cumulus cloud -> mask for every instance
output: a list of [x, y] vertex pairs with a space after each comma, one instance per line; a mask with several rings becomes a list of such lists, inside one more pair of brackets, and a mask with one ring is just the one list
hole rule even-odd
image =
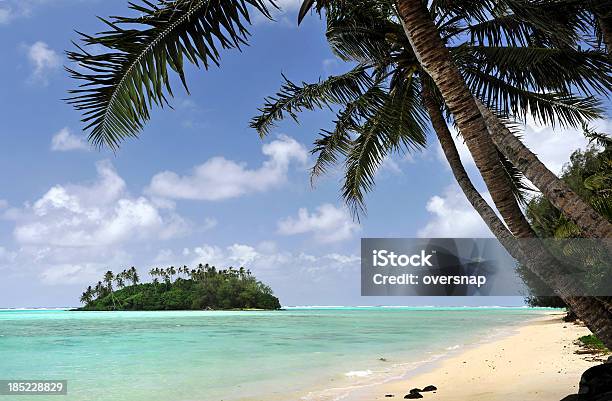
[[205, 244], [191, 249], [187, 248], [183, 249], [183, 256], [189, 258], [189, 264], [194, 265], [207, 263], [222, 268], [231, 266], [235, 267], [243, 266], [265, 274], [274, 271], [289, 275], [297, 270], [301, 271], [314, 272], [325, 268], [335, 270], [342, 269], [348, 266], [359, 266], [360, 259], [358, 255], [333, 253], [318, 255], [314, 255], [302, 252], [296, 253], [263, 247], [237, 243], [226, 247]]
[[289, 166], [295, 162], [303, 165], [307, 160], [308, 154], [305, 147], [293, 139], [287, 136], [281, 136], [276, 140], [262, 146], [262, 153], [268, 158], [259, 168], [249, 169], [244, 163], [240, 163], [221, 157], [215, 157], [194, 168], [191, 174], [181, 176], [171, 171], [165, 171], [158, 174], [153, 177], [147, 191], [151, 195], [163, 198], [215, 201], [238, 197], [249, 193], [265, 191], [278, 186], [286, 182]]
[[[427, 224], [416, 234], [420, 237], [466, 237], [470, 238], [485, 237], [490, 237], [493, 235], [476, 211], [475, 211], [457, 185], [452, 185], [446, 189], [442, 195], [436, 195], [430, 198], [426, 205], [426, 209], [431, 215]], [[489, 204], [493, 203], [488, 193], [484, 193], [483, 196]]]
[[47, 43], [40, 41], [38, 41], [27, 47], [27, 55], [29, 60], [33, 67], [33, 70], [30, 79], [32, 82], [36, 82], [45, 85], [48, 83], [48, 77], [51, 72], [58, 70], [61, 66], [62, 60], [59, 54], [49, 47]]
[[74, 134], [66, 127], [64, 127], [53, 136], [51, 142], [51, 151], [61, 151], [84, 150], [88, 150], [89, 147], [82, 137], [78, 136]]
[[[526, 146], [531, 149], [546, 166], [554, 173], [558, 175], [562, 170], [563, 165], [569, 162], [569, 158], [574, 151], [578, 149], [586, 149], [588, 146], [588, 141], [581, 130], [577, 129], [554, 129], [550, 127], [540, 125], [529, 116], [525, 125], [525, 133], [523, 140]], [[591, 125], [597, 132], [609, 132], [612, 128], [612, 120], [597, 120]]]
[[74, 264], [63, 264], [52, 266], [43, 270], [40, 275], [41, 280], [44, 284], [49, 285], [91, 284], [94, 283], [100, 279], [99, 270], [96, 266], [89, 264], [82, 265]]
[[293, 235], [298, 234], [311, 233], [317, 241], [326, 242], [331, 242], [345, 240], [351, 238], [354, 234], [360, 230], [359, 224], [355, 223], [346, 209], [342, 207], [337, 207], [331, 204], [323, 204], [311, 213], [305, 208], [299, 209], [297, 218], [291, 217], [279, 221], [278, 226], [278, 233], [285, 235]]
[[65, 247], [103, 247], [121, 242], [139, 239], [169, 239], [187, 230], [189, 224], [171, 210], [162, 211], [145, 197], [131, 197], [127, 192], [125, 183], [108, 161], [97, 163], [98, 179], [90, 185], [57, 185], [48, 190], [43, 196], [32, 204], [28, 204], [17, 213], [13, 213], [16, 223], [14, 234], [16, 240], [22, 244], [47, 245]]

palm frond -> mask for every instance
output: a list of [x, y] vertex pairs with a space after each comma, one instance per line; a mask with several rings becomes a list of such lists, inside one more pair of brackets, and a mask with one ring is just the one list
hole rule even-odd
[[522, 47], [490, 46], [461, 46], [452, 50], [459, 64], [472, 66], [486, 73], [491, 74], [518, 88], [542, 92], [554, 91], [559, 92], [573, 92], [575, 87], [580, 93], [589, 95], [594, 94], [607, 95], [612, 89], [612, 75], [608, 74], [612, 68], [612, 64], [607, 55], [601, 52], [588, 50], [583, 51], [567, 48]]
[[377, 84], [369, 89], [362, 95], [353, 101], [347, 104], [346, 107], [337, 114], [337, 118], [334, 122], [335, 127], [333, 131], [324, 130], [320, 137], [314, 143], [314, 147], [310, 153], [317, 155], [316, 161], [311, 170], [311, 183], [319, 176], [325, 173], [329, 167], [335, 165], [338, 161], [339, 156], [346, 157], [353, 143], [351, 136], [359, 131], [361, 123], [371, 117], [372, 113], [381, 108], [389, 95]]
[[283, 76], [284, 82], [276, 95], [264, 99], [265, 103], [263, 107], [258, 109], [261, 114], [253, 118], [250, 123], [250, 127], [255, 129], [262, 137], [268, 134], [276, 122], [285, 118], [285, 113], [297, 122], [297, 113], [306, 110], [329, 108], [334, 104], [347, 104], [362, 94], [373, 84], [371, 76], [367, 72], [368, 66], [359, 65], [346, 73], [336, 76], [332, 76], [316, 83], [303, 83], [299, 86]]
[[526, 205], [529, 199], [527, 194], [536, 190], [528, 185], [522, 172], [515, 167], [512, 163], [502, 152], [498, 150], [498, 155], [505, 173], [512, 186], [512, 191], [517, 201], [521, 205]]
[[512, 116], [525, 119], [527, 114], [531, 114], [535, 120], [545, 125], [554, 126], [558, 124], [564, 127], [579, 127], [586, 121], [590, 121], [599, 118], [603, 112], [600, 101], [592, 96], [586, 97], [575, 96], [567, 93], [540, 93], [518, 88], [497, 77], [488, 74], [478, 69], [470, 67], [464, 67], [463, 72], [469, 87], [474, 95], [480, 99], [491, 109], [497, 109], [506, 116]]
[[597, 132], [587, 124], [583, 124], [582, 128], [584, 136], [589, 140], [589, 143], [595, 143], [605, 149], [612, 148], [612, 137], [605, 133]]
[[426, 145], [426, 114], [419, 96], [420, 92], [417, 81], [409, 76], [397, 81], [391, 90], [388, 98], [384, 105], [373, 114], [357, 131], [358, 135], [346, 159], [346, 169], [343, 187], [343, 197], [354, 216], [358, 219], [361, 212], [366, 212], [365, 201], [365, 194], [373, 190], [375, 176], [378, 169], [389, 153], [420, 149]]
[[[253, 8], [271, 18], [267, 4], [274, 5], [268, 0], [159, 0], [157, 4], [144, 0], [139, 4], [130, 2], [130, 8], [141, 15], [134, 17], [113, 17], [108, 20], [102, 19], [111, 29], [93, 36], [81, 33], [82, 45], [76, 45], [77, 50], [67, 52], [68, 58], [79, 66], [67, 69], [73, 78], [84, 82], [78, 88], [68, 91], [72, 96], [66, 100], [82, 113], [86, 131], [90, 129], [89, 140], [96, 146], [107, 146], [115, 150], [124, 139], [136, 136], [150, 116], [150, 109], [154, 103], [160, 107], [167, 103], [167, 96], [172, 94], [167, 65], [176, 72], [187, 90], [184, 68], [185, 61], [208, 68], [212, 64], [219, 65], [220, 49], [239, 48], [247, 43], [248, 32], [245, 26], [250, 23], [249, 8]], [[105, 50], [101, 53], [89, 52], [87, 48], [100, 46]]]
[[327, 40], [333, 52], [341, 59], [347, 61], [355, 61], [361, 63], [379, 63], [386, 58], [389, 58], [392, 52], [391, 43], [388, 39], [402, 40], [408, 44], [406, 37], [400, 24], [391, 21], [390, 16], [392, 12], [391, 8], [385, 6], [385, 2], [366, 0], [356, 0], [350, 3], [332, 2], [327, 11], [327, 27], [326, 34]]

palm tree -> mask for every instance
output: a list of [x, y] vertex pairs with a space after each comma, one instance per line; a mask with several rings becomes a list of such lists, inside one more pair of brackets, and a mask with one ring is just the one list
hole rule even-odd
[[[86, 45], [100, 45], [110, 50], [105, 54], [92, 54], [81, 48], [74, 52], [69, 52], [69, 58], [90, 71], [86, 73], [70, 70], [74, 78], [86, 81], [82, 88], [71, 92], [75, 95], [68, 101], [84, 113], [84, 119], [91, 130], [90, 139], [95, 145], [116, 148], [124, 138], [136, 135], [148, 118], [151, 101], [161, 106], [167, 102], [166, 95], [171, 95], [166, 64], [176, 71], [184, 84], [183, 57], [195, 64], [202, 61], [206, 69], [209, 61], [216, 63], [219, 56], [215, 46], [232, 48], [244, 43], [247, 35], [243, 21], [249, 22], [248, 11], [244, 3], [236, 1], [223, 2], [183, 0], [161, 1], [159, 8], [149, 3], [144, 6], [131, 5], [143, 15], [137, 18], [115, 18], [107, 23], [113, 30], [94, 36], [82, 36]], [[415, 53], [419, 68], [432, 79], [468, 146], [501, 214], [516, 237], [529, 238], [535, 236], [515, 199], [515, 192], [506, 167], [500, 159], [498, 150], [488, 132], [488, 127], [473, 95], [451, 56], [430, 13], [420, 0], [398, 0], [397, 7], [406, 34]], [[357, 144], [362, 153], [352, 153], [350, 187], [368, 190], [373, 184], [372, 173], [381, 160], [378, 156], [371, 160], [363, 159], [364, 154], [372, 158], [372, 151], [384, 147], [397, 150], [407, 146], [420, 146], [418, 132], [422, 117], [417, 115], [408, 116], [403, 112], [393, 119], [400, 121], [405, 117], [412, 126], [408, 135], [397, 136], [386, 126], [389, 110], [397, 110], [404, 100], [395, 97], [392, 101], [384, 101], [385, 108], [372, 120], [369, 129], [387, 129], [384, 143], [376, 135], [362, 136]], [[448, 6], [461, 12], [445, 22], [450, 28], [473, 15], [482, 14], [483, 4], [497, 3], [485, 1], [445, 1], [433, 1], [436, 7]], [[504, 3], [518, 5], [514, 10], [539, 22], [539, 26], [554, 21], [529, 12], [528, 1], [508, 0]], [[511, 109], [517, 116], [516, 109], [531, 110], [536, 99], [532, 97], [529, 102], [516, 102], [517, 97], [526, 95], [515, 91], [506, 101], [507, 109]], [[334, 140], [343, 138], [327, 136], [318, 143], [322, 156]], [[269, 17], [265, 2], [252, 0], [247, 2]], [[367, 94], [372, 98], [370, 104], [381, 99], [379, 90], [374, 89]], [[360, 191], [344, 195], [363, 204]], [[577, 224], [590, 223], [589, 216], [573, 216]], [[564, 26], [556, 24], [552, 30], [563, 31]], [[398, 93], [419, 93], [410, 85], [410, 90]], [[331, 148], [341, 148], [346, 145], [341, 141]], [[360, 104], [352, 104], [354, 110], [364, 109]], [[481, 80], [477, 84], [486, 86], [491, 84]], [[410, 70], [405, 68], [405, 76], [410, 76]], [[350, 114], [342, 116], [351, 122]], [[322, 159], [324, 165], [331, 161]], [[221, 25], [227, 31], [222, 33]]]
[[129, 278], [132, 282], [133, 285], [136, 285], [140, 280], [139, 276], [135, 267], [133, 266], [128, 270], [129, 274]]
[[94, 291], [91, 286], [88, 286], [86, 290], [83, 293], [80, 298], [80, 302], [83, 303], [85, 303], [87, 305], [91, 303], [93, 299]]
[[115, 279], [114, 279], [118, 289], [121, 289], [125, 287], [125, 281], [123, 275], [120, 273], [118, 273], [115, 277]]
[[114, 275], [112, 271], [109, 270], [104, 274], [103, 281], [106, 285], [106, 287], [111, 294], [113, 290], [112, 284], [114, 279]]
[[[249, 13], [244, 4], [236, 0], [218, 3], [211, 0], [175, 0], [161, 2], [157, 7], [150, 3], [130, 6], [142, 14], [136, 18], [116, 17], [106, 22], [113, 30], [93, 36], [81, 35], [85, 46], [68, 53], [70, 59], [90, 72], [69, 70], [74, 78], [85, 81], [81, 89], [71, 91], [74, 95], [68, 101], [84, 113], [84, 120], [91, 129], [90, 140], [98, 146], [106, 145], [114, 149], [125, 137], [136, 136], [149, 116], [149, 107], [153, 101], [162, 107], [167, 101], [164, 89], [172, 96], [165, 64], [177, 72], [186, 88], [183, 57], [197, 65], [201, 62], [206, 69], [210, 62], [217, 64], [219, 59], [218, 46], [225, 48], [240, 47], [248, 35], [244, 23], [249, 23]], [[476, 19], [480, 23], [461, 29], [458, 34], [468, 30], [473, 37], [490, 41], [510, 37], [513, 41], [517, 32], [534, 36], [533, 41], [548, 41], [550, 34], [541, 28], [549, 23], [548, 31], [556, 31], [572, 36], [573, 31], [558, 23], [559, 19], [576, 27], [585, 25], [585, 10], [596, 16], [598, 21], [610, 21], [606, 6], [599, 1], [589, 1], [581, 7], [573, 0], [559, 0], [544, 2], [536, 7], [523, 0], [507, 0], [501, 5], [492, 0], [438, 1], [432, 3], [432, 13], [438, 9], [446, 16], [454, 14], [454, 18], [439, 21], [451, 27], [458, 26], [460, 20]], [[480, 169], [500, 212], [516, 236], [529, 237], [533, 233], [512, 196], [507, 178], [496, 157], [497, 151], [487, 133], [487, 124], [479, 114], [476, 100], [467, 97], [468, 91], [456, 68], [441, 69], [444, 63], [438, 62], [437, 70], [424, 61], [423, 66], [438, 84], [444, 76], [456, 84], [441, 88], [444, 97], [453, 95], [448, 107], [452, 110], [463, 110], [461, 115], [453, 114]], [[604, 238], [612, 234], [612, 225], [597, 214], [552, 173], [508, 131], [497, 129], [493, 138], [496, 144], [504, 143], [499, 136], [513, 141], [514, 146], [499, 146], [513, 164], [522, 166], [525, 174], [545, 195], [588, 235]], [[419, 0], [397, 1], [399, 14], [420, 9], [420, 14], [411, 14], [406, 17], [421, 15], [421, 21], [429, 21], [429, 32], [411, 32], [431, 40], [423, 43], [435, 44], [439, 52], [425, 53], [425, 60], [432, 60], [432, 56], [446, 54], [446, 62], [452, 63], [428, 11]], [[251, 0], [246, 2], [269, 18], [268, 0]], [[84, 49], [88, 44], [109, 48], [109, 53], [93, 54]], [[539, 32], [525, 31], [523, 21], [526, 17], [534, 19]], [[307, 0], [300, 11], [300, 20], [315, 1]], [[503, 22], [491, 20], [485, 18], [501, 13]], [[316, 1], [318, 7], [343, 1]], [[503, 28], [503, 34], [491, 35], [492, 30]], [[605, 33], [606, 23], [600, 23], [600, 32]], [[233, 16], [225, 21], [224, 14]], [[531, 59], [523, 54], [523, 61]], [[427, 49], [415, 49], [419, 53]], [[557, 19], [549, 16], [556, 13]]]
[[96, 298], [98, 298], [104, 295], [105, 295], [105, 288], [102, 282], [100, 281], [99, 280], [95, 286], [94, 291]]
[[[407, 130], [403, 136], [396, 123], [386, 116], [412, 115], [406, 110], [411, 107], [415, 116], [422, 103], [400, 85], [406, 70], [423, 74], [410, 76], [410, 83], [428, 88], [429, 96], [423, 96], [429, 114], [457, 180], [471, 202], [485, 220], [491, 229], [513, 256], [522, 261], [527, 253], [531, 258], [531, 266], [551, 279], [560, 280], [553, 261], [544, 249], [531, 249], [526, 253], [516, 248], [511, 234], [474, 188], [461, 164], [445, 120], [437, 103], [433, 102], [435, 85], [427, 73], [420, 70], [419, 65], [411, 65], [410, 55], [390, 53], [393, 47], [372, 43], [372, 36], [380, 42], [385, 41], [394, 34], [393, 27], [388, 26], [389, 22], [380, 20], [370, 26], [359, 26], [353, 14], [348, 19], [348, 29], [341, 30], [336, 26], [328, 27], [328, 39], [338, 54], [342, 56], [353, 55], [353, 61], [369, 62], [375, 65], [382, 65], [379, 70], [386, 71], [389, 67], [383, 60], [395, 60], [397, 67], [392, 75], [387, 104], [381, 101], [380, 88], [375, 85], [376, 77], [385, 74], [375, 71], [369, 79], [363, 76], [363, 66], [359, 66], [350, 72], [338, 77], [332, 77], [321, 83], [299, 87], [286, 80], [281, 91], [273, 98], [269, 98], [260, 116], [254, 120], [252, 125], [264, 135], [275, 119], [283, 118], [283, 111], [295, 119], [298, 111], [334, 104], [341, 104], [343, 108], [337, 117], [335, 130], [324, 134], [317, 142], [314, 152], [320, 154], [313, 170], [314, 175], [319, 174], [340, 155], [347, 157], [347, 169], [344, 188], [345, 199], [354, 203], [363, 204], [363, 195], [357, 186], [362, 185], [366, 191], [372, 187], [375, 169], [389, 152], [398, 148], [399, 138], [411, 140], [422, 137], [421, 133]], [[393, 104], [393, 96], [400, 99], [411, 99], [411, 103], [401, 103], [399, 110], [386, 105]], [[355, 131], [359, 136], [353, 142], [347, 131]], [[371, 137], [371, 148], [361, 146]], [[354, 7], [363, 11], [363, 2]], [[409, 44], [402, 44], [401, 49], [411, 48]], [[385, 125], [380, 124], [381, 116], [385, 117]], [[327, 10], [328, 21], [334, 15]], [[385, 111], [380, 113], [372, 112], [378, 108]], [[566, 287], [568, 283], [559, 283], [560, 288]], [[601, 319], [599, 324], [605, 323], [605, 319]], [[381, 33], [380, 28], [388, 28]], [[591, 303], [591, 299], [582, 302]], [[356, 32], [362, 33], [358, 38]], [[378, 106], [379, 102], [386, 106]]]
[[[160, 0], [156, 6], [147, 0], [141, 4], [130, 3], [130, 8], [140, 15], [136, 17], [114, 17], [109, 20], [103, 19], [110, 29], [95, 36], [81, 34], [82, 45], [77, 45], [77, 50], [67, 52], [69, 59], [79, 65], [79, 69], [67, 69], [73, 78], [84, 82], [79, 88], [71, 90], [71, 96], [67, 101], [83, 114], [83, 121], [90, 130], [89, 139], [95, 146], [106, 146], [115, 150], [124, 139], [137, 136], [148, 118], [152, 102], [161, 107], [168, 103], [167, 96], [173, 96], [167, 65], [176, 72], [187, 90], [184, 68], [185, 61], [207, 69], [212, 65], [219, 65], [220, 49], [239, 49], [246, 44], [249, 33], [246, 27], [251, 23], [250, 13], [253, 9], [271, 19], [269, 7], [275, 7], [271, 0]], [[88, 46], [106, 49], [101, 54], [88, 51]]]

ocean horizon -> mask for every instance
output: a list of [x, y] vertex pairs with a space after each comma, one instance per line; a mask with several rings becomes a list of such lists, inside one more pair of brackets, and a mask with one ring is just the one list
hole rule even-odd
[[[457, 351], [511, 332], [519, 325], [551, 311], [546, 308], [511, 307], [353, 306], [286, 307], [280, 311], [193, 311], [75, 312], [62, 309], [3, 309], [0, 314], [0, 377], [18, 380], [68, 380], [67, 401], [106, 400], [192, 401], [311, 400], [339, 400], [355, 390], [401, 377]], [[36, 396], [41, 401], [54, 397]]]

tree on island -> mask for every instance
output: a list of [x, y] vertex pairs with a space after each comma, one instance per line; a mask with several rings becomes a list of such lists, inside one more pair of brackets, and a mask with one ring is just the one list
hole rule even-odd
[[[559, 293], [606, 344], [612, 345], [612, 316], [609, 303], [601, 299], [576, 296], [582, 290], [577, 284], [563, 279], [559, 273], [562, 269], [543, 247], [520, 244], [514, 239], [536, 238], [535, 232], [525, 217], [515, 196], [517, 188], [510, 175], [523, 172], [546, 197], [589, 237], [607, 237], [612, 231], [612, 225], [554, 175], [516, 138], [499, 117], [524, 117], [529, 111], [545, 124], [568, 119], [570, 125], [590, 119], [598, 105], [593, 98], [580, 99], [574, 91], [608, 93], [611, 85], [609, 76], [602, 79], [610, 64], [599, 57], [599, 65], [591, 62], [604, 52], [597, 44], [591, 51], [592, 58], [567, 59], [568, 54], [581, 54], [578, 44], [592, 43], [593, 32], [585, 29], [595, 17], [602, 33], [608, 26], [603, 2], [579, 2], [568, 0], [533, 2], [523, 0], [489, 1], [432, 1], [428, 10], [422, 0], [372, 1], [323, 1], [305, 0], [300, 18], [314, 5], [328, 12], [335, 7], [350, 20], [358, 4], [373, 4], [377, 10], [391, 10], [391, 17], [384, 16], [383, 24], [368, 28], [368, 33], [348, 25], [342, 34], [348, 37], [370, 33], [392, 47], [408, 38], [409, 44], [391, 50], [415, 55], [417, 69], [406, 65], [398, 82], [402, 84], [421, 78], [414, 86], [423, 89], [429, 113], [438, 108], [455, 123], [466, 143], [504, 221], [499, 220], [474, 189], [459, 160], [453, 171], [468, 198], [509, 252]], [[174, 0], [130, 6], [140, 14], [136, 17], [116, 17], [107, 22], [111, 30], [94, 36], [82, 35], [84, 44], [105, 47], [107, 53], [91, 53], [82, 48], [67, 55], [82, 68], [70, 71], [73, 77], [84, 82], [68, 101], [84, 113], [92, 144], [116, 149], [122, 140], [137, 135], [149, 117], [152, 102], [162, 107], [172, 95], [167, 66], [177, 72], [185, 88], [184, 60], [207, 67], [219, 62], [219, 48], [238, 48], [247, 42], [250, 6], [270, 18], [267, 0], [198, 1]], [[357, 139], [333, 142], [333, 138], [317, 144], [324, 151], [327, 145], [338, 150], [351, 167], [350, 186], [365, 191], [349, 195], [362, 195], [374, 186], [373, 177], [382, 159], [378, 153], [381, 148], [402, 149], [406, 138], [397, 135], [415, 128], [396, 125], [389, 130], [388, 101], [376, 109], [372, 124], [345, 127], [345, 131], [359, 134]], [[455, 34], [473, 45], [472, 53], [451, 54], [448, 39]], [[371, 105], [330, 97], [327, 102], [342, 106], [345, 118], [349, 108], [363, 114]], [[476, 79], [468, 82], [460, 57], [467, 57]], [[370, 42], [359, 39], [354, 50], [370, 51]], [[556, 69], [541, 68], [547, 58], [557, 62]], [[456, 149], [445, 153], [453, 165]], [[330, 163], [338, 156], [327, 149]], [[382, 82], [389, 85], [389, 76], [382, 73]], [[341, 88], [345, 95], [356, 88]], [[486, 69], [497, 63], [501, 70]], [[525, 97], [531, 89], [537, 97]], [[497, 99], [500, 91], [509, 94]]]
[[[81, 310], [182, 310], [221, 309], [280, 309], [280, 303], [269, 287], [256, 279], [249, 271], [242, 268], [237, 271], [231, 267], [225, 270], [218, 270], [214, 267], [200, 264], [194, 269], [189, 269], [186, 265], [179, 269], [187, 276], [174, 278], [178, 270], [174, 267], [149, 269], [153, 282], [140, 284], [134, 267], [117, 274], [114, 278], [127, 276], [132, 285], [119, 288], [113, 291], [111, 287], [99, 281], [99, 291], [92, 290], [90, 285], [79, 299], [86, 305]], [[160, 283], [158, 277], [163, 277], [164, 282]], [[105, 279], [110, 276], [110, 271], [105, 274]]]

